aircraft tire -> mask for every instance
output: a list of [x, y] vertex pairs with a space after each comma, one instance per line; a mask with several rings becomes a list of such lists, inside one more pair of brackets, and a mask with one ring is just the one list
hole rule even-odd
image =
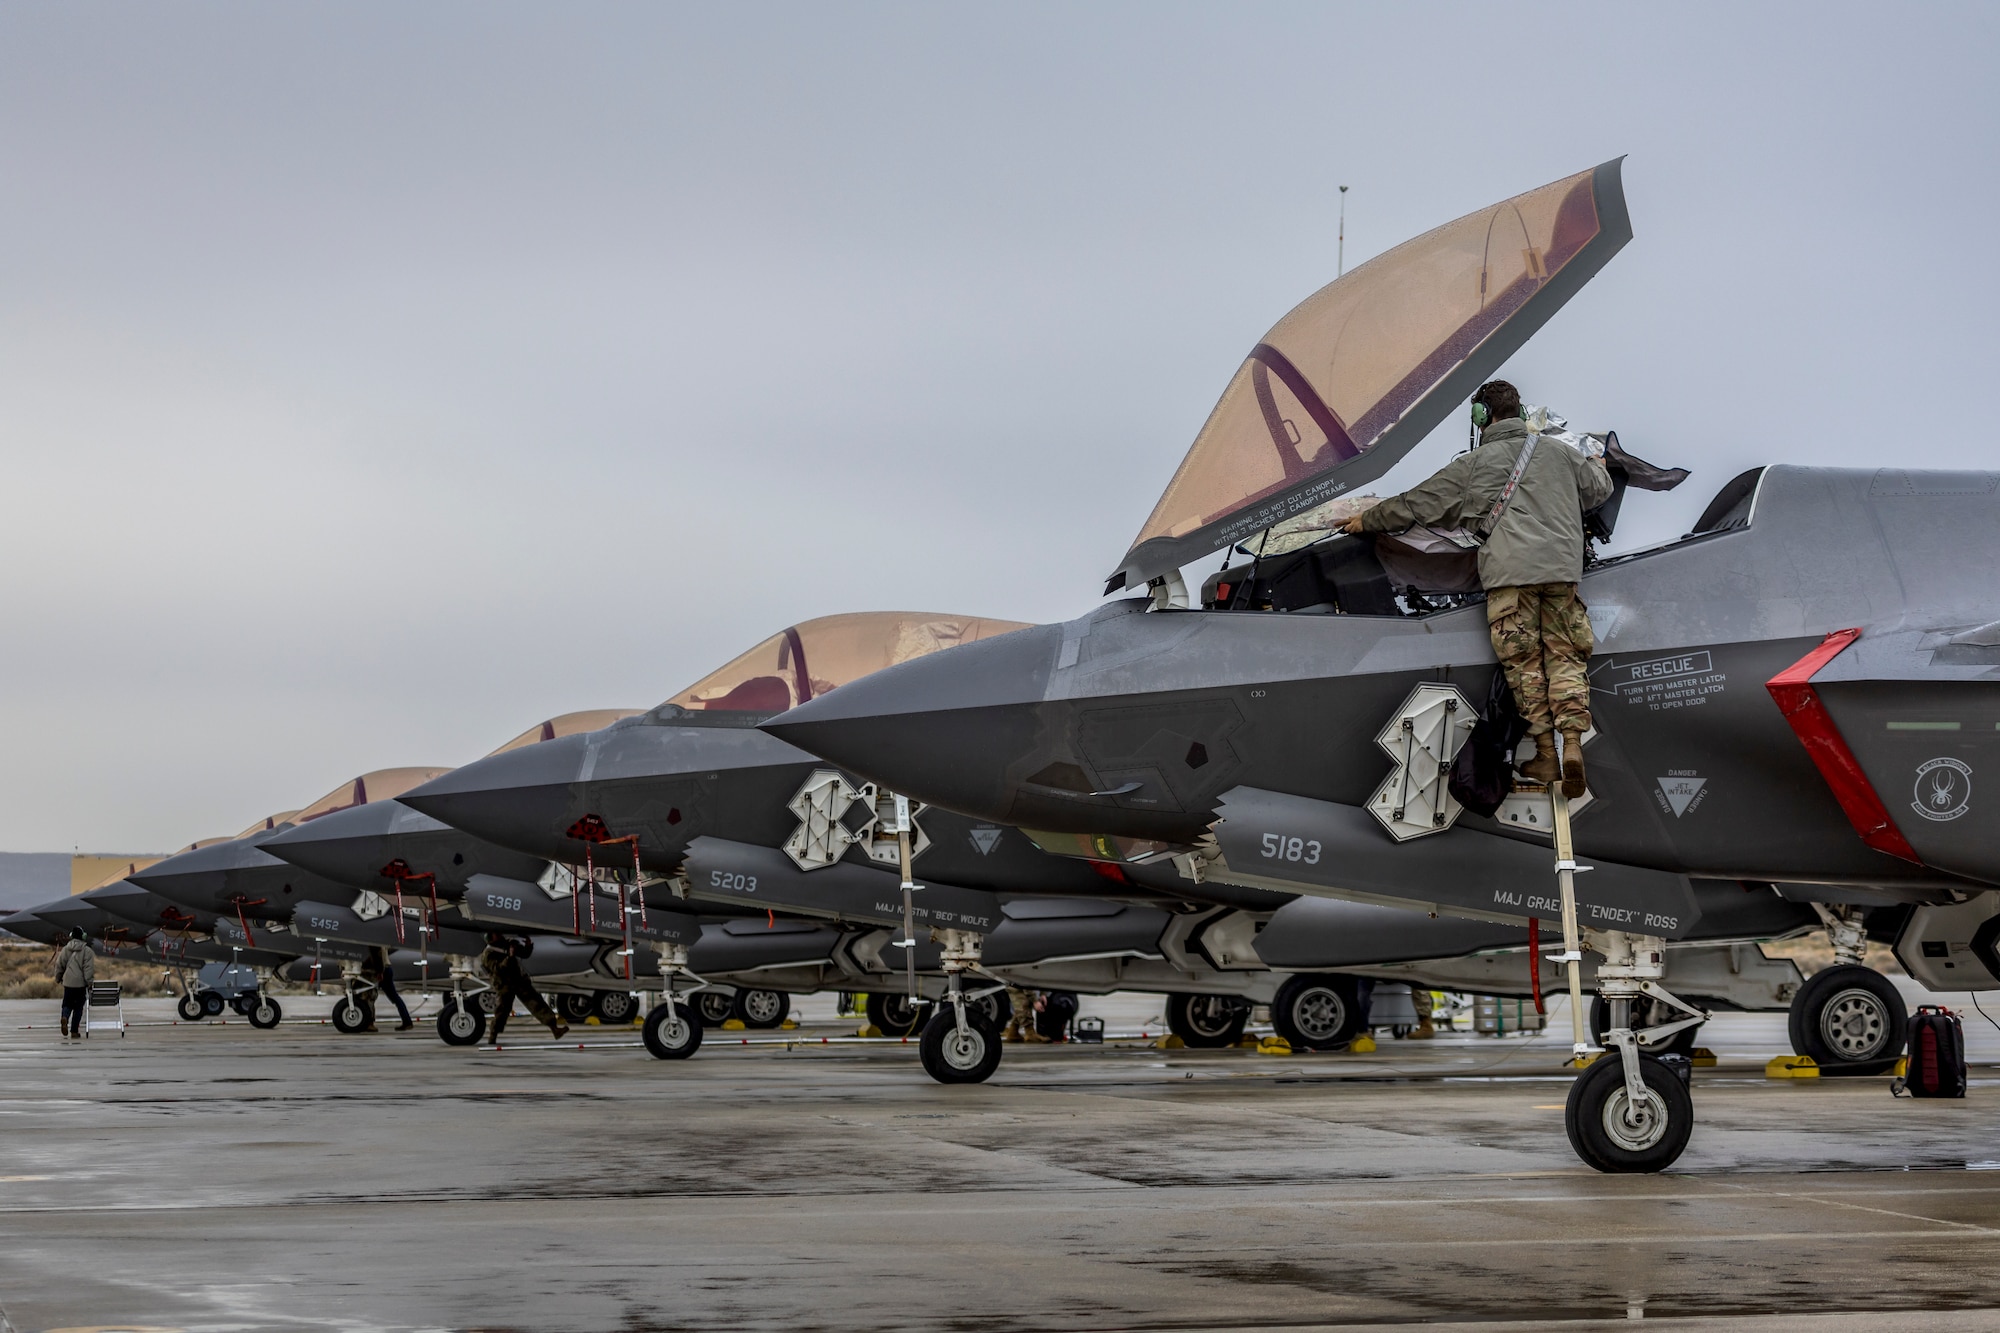
[[630, 992], [616, 991], [599, 991], [592, 998], [591, 1010], [602, 1024], [614, 1026], [627, 1026], [637, 1015], [639, 1007], [637, 997]]
[[1648, 1093], [1646, 1113], [1637, 1127], [1626, 1125], [1624, 1114], [1628, 1099], [1621, 1056], [1613, 1049], [1592, 1063], [1573, 1083], [1565, 1107], [1565, 1128], [1573, 1148], [1584, 1162], [1600, 1172], [1611, 1174], [1660, 1172], [1672, 1165], [1684, 1151], [1693, 1123], [1692, 1099], [1680, 1076], [1662, 1060], [1648, 1054], [1640, 1057], [1641, 1075]]
[[725, 991], [713, 990], [702, 990], [691, 996], [693, 1016], [705, 1027], [719, 1027], [734, 1015], [734, 996]]
[[227, 999], [227, 1007], [241, 1016], [247, 1016], [249, 1009], [249, 1002], [248, 997], [241, 995]]
[[760, 989], [746, 989], [737, 991], [733, 1003], [733, 1016], [739, 1018], [749, 1029], [774, 1029], [780, 1026], [789, 1015], [791, 1003], [789, 995], [779, 991]]
[[927, 1074], [941, 1084], [965, 1084], [985, 1082], [999, 1066], [1003, 1050], [1000, 1031], [986, 1023], [976, 1007], [967, 1006], [967, 1031], [959, 1033], [955, 1013], [949, 1005], [938, 1004], [923, 1028], [919, 1040], [920, 1061]]
[[350, 995], [343, 995], [335, 1004], [331, 1013], [331, 1021], [336, 1030], [344, 1034], [360, 1033], [370, 1026], [373, 1020], [373, 1014], [366, 1002]]
[[643, 1024], [642, 1039], [647, 1051], [659, 1060], [685, 1059], [693, 1055], [702, 1044], [703, 1028], [687, 1005], [663, 1003], [655, 1006]]
[[440, 1011], [436, 1023], [439, 1038], [450, 1046], [476, 1046], [485, 1034], [487, 1027], [486, 1015], [475, 1005], [461, 1006], [454, 1000], [447, 1001]]
[[594, 1014], [594, 994], [566, 992], [551, 997], [560, 1016], [568, 1023], [573, 1025], [582, 1023]]
[[226, 1006], [226, 1002], [220, 994], [212, 990], [201, 992], [200, 999], [204, 1016], [212, 1018], [220, 1016]]
[[[1642, 1053], [1656, 1055], [1673, 1054], [1686, 1056], [1692, 1054], [1702, 1024], [1698, 1024], [1674, 1034], [1661, 1043], [1641, 1043]], [[1593, 998], [1589, 1015], [1591, 1033], [1596, 1044], [1603, 1047], [1605, 1035], [1609, 1029], [1609, 1002], [1601, 995]], [[1653, 1019], [1662, 1015], [1649, 1012], [1657, 1007], [1663, 1014], [1678, 1014], [1667, 1007], [1642, 998], [1634, 1004], [1647, 1006], [1642, 1013]]]
[[1818, 1066], [1889, 1066], [1902, 1053], [1906, 1037], [1907, 1009], [1899, 992], [1888, 978], [1864, 966], [1848, 964], [1824, 969], [1807, 980], [1792, 1001], [1787, 1023], [1794, 1053], [1812, 1058]]
[[930, 1006], [922, 1002], [913, 1002], [904, 992], [871, 992], [866, 996], [865, 1011], [868, 1022], [885, 1036], [905, 1037], [917, 1032], [924, 1026]]
[[182, 1020], [189, 1022], [200, 1021], [204, 1016], [205, 1012], [201, 997], [193, 992], [182, 994], [176, 1005], [176, 1010]]
[[1332, 1050], [1344, 1047], [1364, 1026], [1366, 1016], [1361, 1007], [1356, 979], [1338, 974], [1298, 974], [1282, 983], [1272, 1003], [1272, 1027], [1295, 1050]]
[[261, 1030], [268, 1030], [277, 1027], [282, 1020], [283, 1014], [282, 1008], [276, 998], [260, 993], [251, 1000], [244, 1014], [252, 1026]]
[[473, 1005], [489, 1020], [496, 1015], [500, 1002], [497, 990], [489, 988], [475, 993], [472, 998]]
[[1233, 1046], [1241, 1037], [1249, 1019], [1252, 1007], [1249, 1002], [1232, 996], [1181, 993], [1168, 995], [1166, 1007], [1166, 1021], [1170, 1032], [1191, 1048], [1219, 1048]]

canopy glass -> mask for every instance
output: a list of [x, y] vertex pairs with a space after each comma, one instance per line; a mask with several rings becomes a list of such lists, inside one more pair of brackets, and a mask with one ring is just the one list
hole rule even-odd
[[760, 713], [778, 713], [874, 671], [934, 652], [1029, 627], [1022, 622], [918, 612], [871, 612], [829, 616], [804, 622], [779, 632], [666, 702], [693, 711]]
[[1230, 383], [1107, 587], [1108, 592], [1168, 572], [1380, 477], [1493, 372], [1631, 237], [1616, 160], [1485, 208], [1397, 246], [1324, 287], [1291, 311], [1253, 348]]
[[372, 771], [343, 784], [298, 812], [291, 822], [302, 824], [318, 817], [370, 802], [392, 799], [451, 770], [447, 768], [408, 767]]
[[573, 734], [596, 731], [614, 722], [647, 711], [639, 709], [602, 709], [571, 712], [544, 721], [526, 730], [490, 753], [498, 754]]

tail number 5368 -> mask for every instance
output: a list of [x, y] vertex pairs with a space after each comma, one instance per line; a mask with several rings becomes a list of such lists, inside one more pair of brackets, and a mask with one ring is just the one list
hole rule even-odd
[[1323, 845], [1317, 840], [1311, 840], [1271, 833], [1262, 835], [1262, 854], [1267, 859], [1315, 865], [1319, 862]]

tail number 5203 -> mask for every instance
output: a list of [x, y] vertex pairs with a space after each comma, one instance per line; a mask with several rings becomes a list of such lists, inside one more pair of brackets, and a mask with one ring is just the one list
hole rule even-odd
[[1317, 840], [1311, 840], [1271, 833], [1261, 835], [1262, 855], [1267, 859], [1315, 865], [1321, 860], [1322, 844]]
[[758, 881], [756, 876], [717, 870], [711, 872], [711, 888], [738, 893], [756, 893]]

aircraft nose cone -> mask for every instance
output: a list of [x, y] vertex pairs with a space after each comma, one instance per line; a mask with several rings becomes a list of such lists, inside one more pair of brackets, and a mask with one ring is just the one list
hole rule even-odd
[[120, 882], [94, 889], [82, 895], [84, 899], [123, 921], [147, 927], [161, 926], [164, 912], [172, 910], [170, 905], [157, 895], [129, 881]]
[[328, 814], [265, 839], [259, 849], [283, 861], [333, 882], [365, 888], [377, 888], [382, 868], [393, 858], [387, 844], [398, 815], [414, 816], [397, 801], [377, 801]]
[[929, 655], [865, 676], [765, 722], [764, 731], [899, 793], [976, 816], [1006, 821], [1012, 803], [1008, 768], [1035, 749], [1036, 720], [1062, 641], [1062, 626], [1047, 624]]
[[559, 859], [565, 851], [564, 831], [575, 818], [573, 787], [582, 777], [589, 733], [582, 733], [492, 755], [447, 773], [402, 795], [398, 800], [427, 816], [491, 842], [551, 859]]

